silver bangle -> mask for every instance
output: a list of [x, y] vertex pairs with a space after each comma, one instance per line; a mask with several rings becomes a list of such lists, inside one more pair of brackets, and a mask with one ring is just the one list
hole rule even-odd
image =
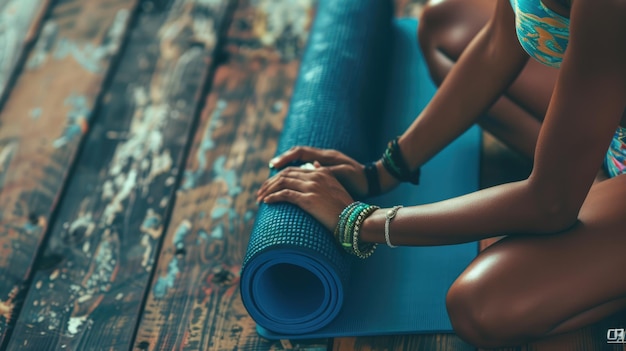
[[395, 248], [398, 246], [395, 246], [391, 243], [389, 229], [391, 220], [395, 217], [399, 209], [403, 207], [404, 206], [398, 205], [396, 206], [395, 206], [386, 213], [385, 232], [385, 240], [387, 245], [391, 248]]

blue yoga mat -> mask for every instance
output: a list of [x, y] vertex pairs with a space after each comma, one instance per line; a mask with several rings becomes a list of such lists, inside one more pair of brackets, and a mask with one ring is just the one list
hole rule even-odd
[[[290, 204], [260, 206], [242, 267], [241, 292], [243, 303], [254, 320], [261, 335], [271, 339], [290, 339], [452, 331], [445, 307], [445, 294], [451, 284], [479, 251], [476, 243], [436, 247], [404, 247], [392, 250], [381, 245], [372, 257], [363, 261], [347, 255], [335, 242], [331, 234], [305, 212]], [[338, 149], [361, 161], [377, 159], [387, 140], [403, 131], [431, 98], [435, 88], [429, 77], [416, 41], [417, 22], [413, 20], [392, 21], [390, 2], [375, 0], [321, 0], [302, 65], [277, 153], [297, 144]], [[437, 201], [474, 191], [478, 188], [479, 129], [472, 128], [425, 165], [420, 186], [402, 185], [389, 194], [368, 201], [382, 206], [419, 204]]]

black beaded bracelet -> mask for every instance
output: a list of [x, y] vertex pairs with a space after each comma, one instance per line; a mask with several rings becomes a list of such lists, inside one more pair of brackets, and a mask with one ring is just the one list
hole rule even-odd
[[421, 172], [420, 167], [413, 171], [412, 172], [406, 163], [400, 149], [398, 142], [399, 137], [397, 137], [390, 141], [382, 157], [382, 163], [386, 170], [395, 178], [403, 182], [409, 182], [418, 186]]

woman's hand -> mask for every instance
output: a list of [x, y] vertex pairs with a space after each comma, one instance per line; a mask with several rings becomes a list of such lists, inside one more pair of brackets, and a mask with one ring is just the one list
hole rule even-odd
[[360, 163], [346, 155], [336, 150], [324, 149], [302, 146], [292, 148], [280, 155], [270, 161], [270, 167], [278, 169], [281, 169], [293, 162], [317, 162], [333, 175], [354, 198], [365, 198], [368, 194], [368, 187], [367, 180], [364, 173], [364, 166]]
[[340, 214], [344, 208], [354, 201], [348, 192], [338, 181], [329, 167], [324, 167], [316, 162], [314, 169], [294, 167], [288, 167], [278, 173], [264, 182], [257, 194], [257, 201], [262, 201], [266, 203], [288, 202], [298, 206], [311, 215], [330, 231], [334, 231]]

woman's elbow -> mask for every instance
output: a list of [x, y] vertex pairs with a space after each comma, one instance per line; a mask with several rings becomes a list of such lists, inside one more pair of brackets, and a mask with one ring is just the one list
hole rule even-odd
[[537, 226], [537, 232], [544, 234], [550, 234], [563, 231], [571, 227], [577, 222], [580, 206], [562, 198], [555, 197], [549, 198], [544, 194], [538, 196], [540, 197], [536, 200], [537, 206], [536, 218], [534, 222]]

